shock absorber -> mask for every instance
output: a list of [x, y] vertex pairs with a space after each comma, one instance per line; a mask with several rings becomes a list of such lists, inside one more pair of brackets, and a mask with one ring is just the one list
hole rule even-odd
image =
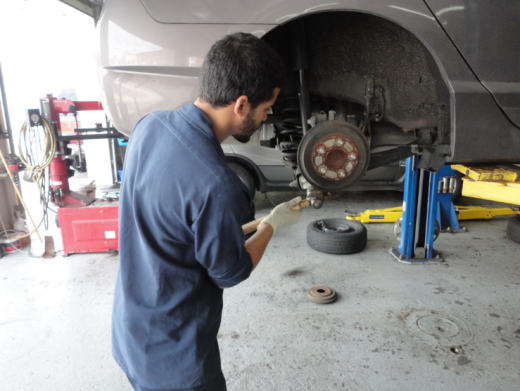
[[307, 79], [308, 65], [308, 61], [306, 40], [305, 23], [303, 19], [299, 19], [292, 23], [292, 27], [291, 31], [292, 35], [293, 65], [293, 70], [298, 72], [299, 90], [298, 94], [301, 117], [301, 122], [303, 133], [304, 135], [309, 129], [309, 125], [307, 121], [310, 117], [310, 96]]
[[291, 169], [295, 169], [297, 166], [297, 150], [303, 134], [301, 122], [301, 115], [298, 98], [296, 97], [289, 97], [284, 100], [285, 107], [281, 112], [285, 117], [282, 122], [278, 126], [278, 146], [282, 154], [284, 164]]

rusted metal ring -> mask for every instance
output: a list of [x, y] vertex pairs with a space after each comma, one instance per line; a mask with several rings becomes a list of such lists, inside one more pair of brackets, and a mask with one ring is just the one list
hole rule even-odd
[[316, 286], [306, 291], [306, 296], [308, 300], [314, 303], [319, 304], [327, 304], [336, 301], [337, 297], [336, 292], [329, 287], [321, 286]]
[[[366, 172], [370, 158], [370, 150], [366, 138], [358, 128], [348, 122], [331, 120], [319, 123], [307, 132], [303, 137], [298, 150], [297, 160], [298, 166], [303, 176], [310, 184], [319, 189], [326, 191], [341, 191], [356, 182]], [[330, 152], [335, 148], [343, 148], [345, 144], [340, 146], [336, 143], [338, 139], [349, 140], [349, 144], [356, 147], [352, 152], [358, 155], [350, 157], [342, 150], [329, 156], [328, 163], [326, 162], [327, 150], [325, 150], [321, 161], [316, 162], [319, 144], [329, 141]], [[321, 163], [325, 165], [325, 174], [315, 170], [321, 166], [315, 163]], [[339, 168], [335, 168], [342, 164], [346, 170]], [[357, 160], [357, 164], [354, 165], [350, 160]], [[352, 170], [348, 171], [351, 167], [348, 164], [352, 164]], [[330, 140], [335, 146], [330, 145]], [[342, 174], [340, 170], [344, 171]]]
[[326, 180], [335, 181], [343, 180], [351, 175], [357, 166], [359, 161], [359, 151], [355, 143], [343, 135], [337, 134], [322, 138], [313, 148], [311, 156], [312, 166], [317, 174]]
[[332, 289], [331, 289], [327, 287], [317, 286], [315, 287], [314, 287], [309, 290], [311, 295], [315, 297], [321, 297], [319, 298], [331, 296], [333, 292]]

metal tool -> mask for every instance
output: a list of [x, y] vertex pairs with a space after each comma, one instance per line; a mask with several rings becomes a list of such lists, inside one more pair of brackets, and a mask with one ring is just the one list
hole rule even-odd
[[[306, 199], [302, 200], [299, 204], [290, 209], [298, 211], [311, 206], [315, 209], [319, 209], [322, 207], [324, 200], [324, 196], [322, 192], [306, 182], [307, 187], [305, 187], [307, 195]], [[268, 215], [261, 218], [255, 220], [242, 226], [245, 235], [246, 234], [255, 231], [260, 223], [269, 216]]]
[[[247, 234], [256, 230], [261, 222], [266, 219], [269, 215], [266, 215], [242, 226], [244, 234]], [[311, 204], [309, 200], [305, 199], [295, 206], [291, 207], [291, 210], [298, 211], [299, 211], [310, 206]]]

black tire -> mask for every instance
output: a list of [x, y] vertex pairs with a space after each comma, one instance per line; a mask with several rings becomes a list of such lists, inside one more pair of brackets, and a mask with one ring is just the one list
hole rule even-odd
[[228, 165], [238, 176], [250, 191], [253, 198], [254, 198], [256, 190], [256, 188], [254, 180], [249, 171], [239, 164], [234, 162], [229, 162]]
[[508, 238], [518, 243], [520, 243], [520, 215], [517, 215], [509, 219], [507, 227], [507, 234]]
[[462, 178], [464, 175], [456, 170], [455, 175], [455, 186], [454, 191], [452, 194], [452, 202], [454, 203], [458, 202], [462, 195], [463, 182]]
[[310, 247], [318, 251], [331, 254], [352, 254], [357, 253], [365, 249], [367, 242], [367, 231], [365, 226], [359, 222], [339, 218], [337, 219], [323, 219], [317, 220], [309, 224], [307, 228], [307, 241]]

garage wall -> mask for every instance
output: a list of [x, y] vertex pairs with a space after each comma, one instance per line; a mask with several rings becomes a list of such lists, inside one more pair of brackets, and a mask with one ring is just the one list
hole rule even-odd
[[[12, 228], [14, 223], [13, 208], [16, 203], [16, 196], [10, 180], [6, 172], [1, 168], [0, 169], [0, 215], [7, 228]], [[5, 156], [9, 153], [8, 140], [0, 140], [0, 148]], [[6, 128], [3, 119], [4, 118], [1, 106], [0, 107], [0, 126], [3, 132]], [[0, 231], [4, 230], [3, 229], [0, 223]], [[3, 166], [0, 159], [0, 168]]]

